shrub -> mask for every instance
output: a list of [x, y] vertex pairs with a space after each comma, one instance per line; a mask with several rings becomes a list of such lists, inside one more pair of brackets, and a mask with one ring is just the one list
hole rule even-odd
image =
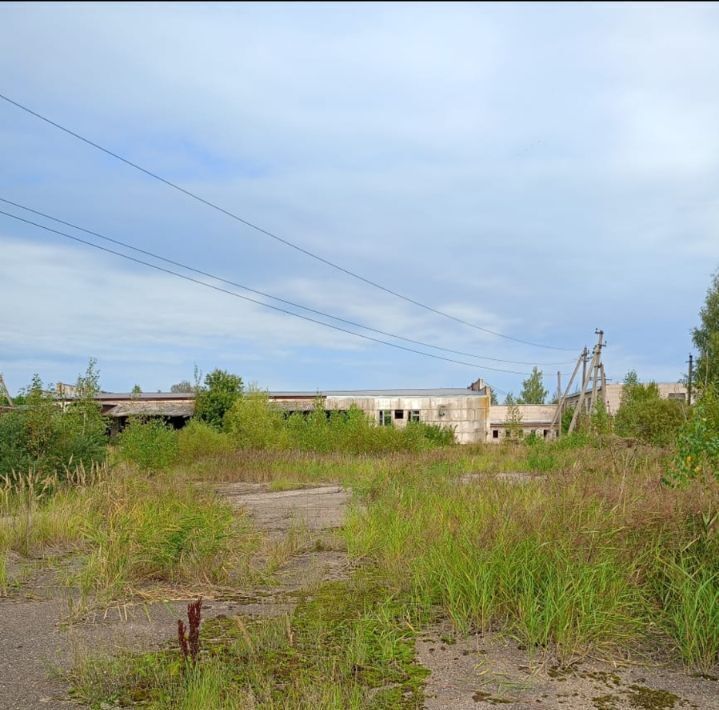
[[636, 382], [636, 374], [630, 373], [626, 378], [619, 409], [615, 418], [615, 432], [621, 436], [637, 438], [641, 441], [658, 446], [667, 446], [673, 443], [681, 426], [685, 419], [685, 408], [683, 403], [675, 400], [661, 399], [656, 383], [642, 384]]
[[204, 458], [210, 458], [229, 453], [233, 450], [232, 441], [228, 435], [218, 431], [210, 425], [199, 420], [193, 419], [182, 429], [177, 432], [178, 458], [182, 463], [192, 463]]
[[243, 449], [267, 449], [280, 448], [283, 437], [284, 422], [282, 412], [273, 404], [269, 400], [268, 393], [253, 389], [246, 394], [236, 399], [232, 407], [225, 415], [224, 427], [236, 446]]
[[689, 418], [681, 428], [677, 441], [677, 451], [668, 474], [664, 479], [665, 483], [674, 484], [683, 483], [700, 475], [713, 476], [719, 481], [719, 397], [713, 387], [709, 386], [702, 394], [700, 399], [693, 409]]
[[105, 459], [107, 438], [105, 421], [93, 396], [96, 389], [96, 374], [91, 361], [87, 374], [78, 379], [79, 399], [63, 403], [45, 389], [37, 374], [23, 396], [24, 405], [0, 417], [0, 475], [16, 476], [30, 471], [46, 474], [61, 473], [71, 465], [81, 465], [89, 468]]
[[159, 419], [144, 420], [140, 418], [134, 418], [120, 435], [118, 441], [118, 451], [121, 459], [135, 464], [144, 470], [164, 470], [177, 461], [178, 445], [176, 432]]

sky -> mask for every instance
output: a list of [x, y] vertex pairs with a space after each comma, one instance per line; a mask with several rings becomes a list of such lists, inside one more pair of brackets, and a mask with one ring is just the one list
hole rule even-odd
[[[47, 382], [74, 382], [91, 357], [97, 360], [103, 389], [157, 391], [218, 367], [240, 374], [246, 382], [276, 390], [463, 387], [480, 377], [501, 392], [517, 392], [534, 362], [553, 392], [558, 370], [566, 380], [582, 347], [594, 344], [597, 327], [605, 331], [603, 359], [611, 381], [635, 368], [642, 380], [675, 381], [682, 375], [711, 275], [719, 265], [719, 4], [159, 4], [2, 4], [0, 8], [0, 93], [251, 222], [319, 256], [413, 300], [526, 344], [488, 333], [420, 308], [285, 246], [0, 100], [0, 197], [230, 281], [370, 327], [475, 356], [459, 356], [360, 330], [366, 335], [462, 362], [431, 358], [333, 330], [152, 269], [0, 214], [0, 370], [13, 394], [37, 372]], [[0, 202], [0, 209], [131, 255], [124, 249]], [[201, 280], [267, 302], [262, 298], [196, 275]]]

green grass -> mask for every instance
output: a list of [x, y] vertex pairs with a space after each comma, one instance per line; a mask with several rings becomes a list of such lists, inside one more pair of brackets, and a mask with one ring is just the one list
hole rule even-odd
[[719, 566], [714, 557], [713, 564], [708, 560], [703, 564], [681, 555], [678, 560], [665, 565], [662, 599], [664, 612], [664, 626], [672, 638], [681, 657], [687, 665], [706, 671], [711, 669], [719, 657]]
[[60, 553], [74, 552], [82, 557], [82, 565], [69, 582], [80, 589], [87, 601], [92, 597], [104, 601], [126, 598], [153, 584], [189, 585], [194, 586], [246, 580], [251, 576], [249, 561], [258, 544], [258, 536], [251, 528], [247, 519], [206, 489], [201, 489], [184, 479], [160, 475], [151, 476], [124, 465], [112, 469], [106, 468], [91, 477], [75, 478], [70, 482], [59, 480], [43, 487], [36, 481], [22, 480], [11, 489], [5, 488], [0, 519], [0, 555], [10, 549], [24, 556], [42, 557]]
[[131, 593], [133, 589], [149, 582], [184, 583], [217, 583], [226, 581], [242, 559], [247, 558], [254, 548], [256, 541], [245, 518], [235, 514], [229, 505], [209, 494], [189, 485], [180, 485], [167, 478], [146, 478], [130, 476], [125, 481], [116, 481], [98, 494], [94, 507], [83, 529], [83, 539], [90, 551], [79, 581], [82, 590], [115, 599]]
[[203, 651], [197, 667], [184, 674], [178, 652], [174, 650], [109, 659], [90, 660], [78, 665], [72, 676], [75, 697], [94, 708], [108, 702], [127, 704], [140, 701], [156, 708], [244, 708], [248, 707], [285, 708], [311, 707], [324, 708], [413, 708], [422, 706], [422, 680], [427, 673], [414, 662], [414, 632], [391, 588], [362, 575], [348, 581], [326, 584], [314, 597], [302, 600], [292, 616], [245, 623], [239, 617], [212, 620], [203, 624], [201, 636]]

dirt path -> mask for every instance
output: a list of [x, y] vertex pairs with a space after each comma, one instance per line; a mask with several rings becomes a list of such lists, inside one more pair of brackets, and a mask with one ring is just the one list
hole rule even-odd
[[[187, 600], [127, 605], [91, 615], [79, 623], [66, 624], [72, 595], [59, 581], [60, 573], [45, 566], [28, 575], [22, 584], [7, 597], [0, 599], [0, 709], [63, 708], [75, 705], [68, 697], [66, 684], [58, 677], [57, 670], [69, 669], [82, 657], [154, 648], [174, 639], [176, 619], [184, 617]], [[349, 565], [335, 532], [342, 522], [349, 494], [336, 485], [272, 493], [265, 484], [236, 483], [220, 487], [218, 491], [235, 507], [249, 512], [258, 529], [265, 533], [268, 542], [262, 554], [277, 560], [273, 584], [258, 588], [240, 590], [224, 599], [213, 599], [203, 603], [203, 616], [209, 618], [220, 615], [271, 616], [290, 612], [294, 607], [298, 592], [331, 579], [340, 579], [348, 575]]]

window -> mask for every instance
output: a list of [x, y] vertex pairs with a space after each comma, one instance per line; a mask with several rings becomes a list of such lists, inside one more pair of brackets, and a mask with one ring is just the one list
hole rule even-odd
[[420, 420], [420, 410], [410, 410], [409, 413], [409, 421], [412, 422], [419, 422]]
[[668, 395], [668, 399], [673, 400], [685, 401], [687, 396], [683, 393], [669, 393]]
[[494, 439], [498, 439], [499, 437], [499, 430], [495, 429], [492, 432], [492, 438]]
[[442, 405], [440, 405], [438, 409], [438, 417], [442, 418], [446, 416], [447, 411], [446, 406]]
[[379, 410], [379, 426], [392, 426], [392, 410]]
[[404, 419], [404, 410], [399, 409], [395, 409], [397, 410], [394, 410], [394, 419], [396, 420], [400, 420]]
[[548, 438], [549, 432], [548, 428], [543, 430], [543, 435], [545, 439]]

